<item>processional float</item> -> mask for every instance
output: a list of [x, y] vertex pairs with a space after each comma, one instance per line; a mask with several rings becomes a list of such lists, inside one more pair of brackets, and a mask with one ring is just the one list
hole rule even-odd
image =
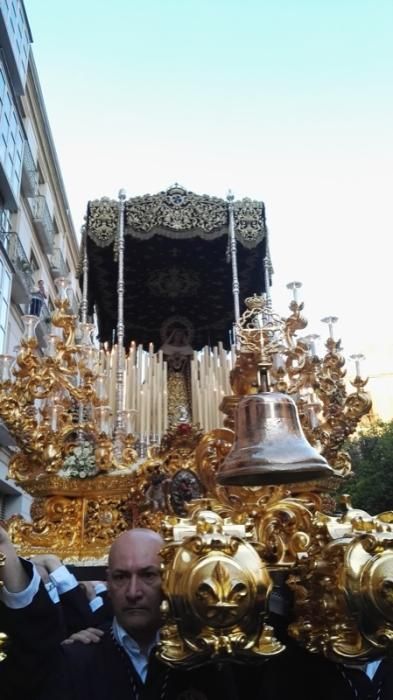
[[[349, 389], [340, 342], [334, 338], [334, 317], [325, 319], [330, 330], [322, 357], [316, 353], [314, 335], [300, 335], [306, 327], [297, 281], [287, 285], [294, 292], [286, 319], [274, 312], [270, 295], [271, 267], [263, 202], [197, 196], [177, 186], [155, 196], [94, 200], [88, 204], [81, 251], [80, 281], [83, 294], [79, 319], [72, 315], [65, 279], [58, 279], [59, 292], [44, 355], [40, 354], [35, 335], [36, 316], [24, 316], [25, 332], [17, 357], [1, 356], [0, 415], [19, 447], [9, 464], [9, 475], [33, 496], [30, 522], [13, 516], [7, 527], [21, 555], [52, 551], [72, 565], [103, 564], [113, 538], [133, 525], [160, 529], [166, 541], [163, 553], [163, 623], [159, 655], [168, 664], [193, 665], [213, 656], [243, 659], [280, 653], [284, 644], [277, 639], [269, 617], [274, 599], [284, 591], [292, 604], [287, 633], [308, 650], [347, 663], [380, 657], [391, 646], [393, 635], [393, 512], [373, 516], [354, 508], [346, 498], [339, 513], [334, 494], [351, 473], [350, 457], [342, 447], [371, 406], [357, 362], [355, 376]], [[98, 342], [92, 339], [97, 324]]]

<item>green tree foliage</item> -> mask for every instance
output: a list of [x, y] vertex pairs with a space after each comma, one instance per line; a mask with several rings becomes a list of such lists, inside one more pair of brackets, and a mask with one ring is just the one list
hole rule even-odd
[[378, 422], [363, 432], [348, 445], [347, 449], [351, 456], [354, 476], [343, 485], [340, 493], [350, 493], [353, 507], [363, 509], [373, 515], [389, 510], [393, 510], [393, 421], [386, 423]]

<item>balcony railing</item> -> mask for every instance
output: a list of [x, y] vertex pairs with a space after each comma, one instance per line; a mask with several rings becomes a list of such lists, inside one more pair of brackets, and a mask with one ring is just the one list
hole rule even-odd
[[62, 253], [59, 248], [54, 248], [51, 256], [50, 254], [50, 266], [52, 274], [54, 278], [61, 277], [66, 277], [69, 271], [68, 272], [67, 266]]
[[55, 235], [53, 221], [46, 202], [45, 196], [39, 195], [29, 199], [30, 206], [34, 223], [45, 253], [49, 254], [53, 253], [54, 233]]
[[24, 146], [22, 169], [22, 175], [21, 182], [23, 191], [26, 197], [36, 197], [38, 190], [38, 171], [28, 142], [26, 139]]
[[33, 285], [32, 269], [22, 244], [17, 233], [0, 231], [0, 240], [6, 250], [15, 271], [13, 278], [12, 291], [12, 297], [16, 303], [22, 304], [28, 301]]

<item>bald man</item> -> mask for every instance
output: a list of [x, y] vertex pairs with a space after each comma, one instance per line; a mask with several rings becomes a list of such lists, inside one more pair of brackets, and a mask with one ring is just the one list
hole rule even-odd
[[107, 577], [108, 591], [113, 607], [114, 617], [110, 628], [100, 633], [95, 642], [87, 645], [77, 642], [62, 646], [61, 651], [50, 664], [53, 671], [40, 698], [48, 700], [216, 700], [221, 697], [227, 700], [238, 700], [249, 695], [239, 694], [240, 683], [245, 689], [243, 675], [249, 677], [249, 672], [234, 675], [230, 666], [209, 665], [204, 668], [191, 671], [180, 671], [171, 669], [159, 661], [154, 654], [161, 622], [160, 609], [161, 598], [160, 551], [164, 543], [160, 535], [153, 531], [145, 529], [136, 529], [122, 533], [115, 541], [109, 552]]
[[[160, 535], [150, 530], [136, 529], [122, 533], [111, 547], [108, 563], [108, 590], [115, 616], [113, 626], [115, 636], [118, 642], [123, 646], [123, 639], [128, 635], [137, 643], [141, 657], [147, 659], [152, 648], [156, 644], [161, 618], [160, 614], [161, 592], [160, 559], [159, 553], [164, 543]], [[144, 669], [141, 676], [146, 675]]]

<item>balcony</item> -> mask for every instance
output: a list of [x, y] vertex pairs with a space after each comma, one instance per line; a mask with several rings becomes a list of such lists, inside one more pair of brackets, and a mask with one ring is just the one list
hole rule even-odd
[[38, 171], [27, 139], [24, 144], [21, 184], [23, 192], [26, 197], [36, 197], [38, 190]]
[[54, 234], [55, 234], [53, 221], [46, 202], [45, 196], [39, 195], [28, 199], [32, 214], [34, 225], [43, 248], [44, 252], [49, 255], [53, 253]]
[[2, 207], [3, 207], [11, 212], [17, 212], [19, 204], [19, 192], [16, 192], [12, 183], [10, 175], [7, 171], [5, 166], [5, 162], [0, 158], [0, 188], [2, 200]]
[[67, 277], [69, 271], [68, 269], [62, 253], [59, 248], [54, 248], [51, 256], [50, 254], [50, 267], [53, 278], [55, 279], [59, 277]]
[[15, 303], [20, 304], [26, 303], [29, 299], [31, 291], [33, 287], [33, 279], [31, 266], [17, 233], [0, 231], [0, 240], [6, 251], [15, 271], [13, 277], [11, 295]]

